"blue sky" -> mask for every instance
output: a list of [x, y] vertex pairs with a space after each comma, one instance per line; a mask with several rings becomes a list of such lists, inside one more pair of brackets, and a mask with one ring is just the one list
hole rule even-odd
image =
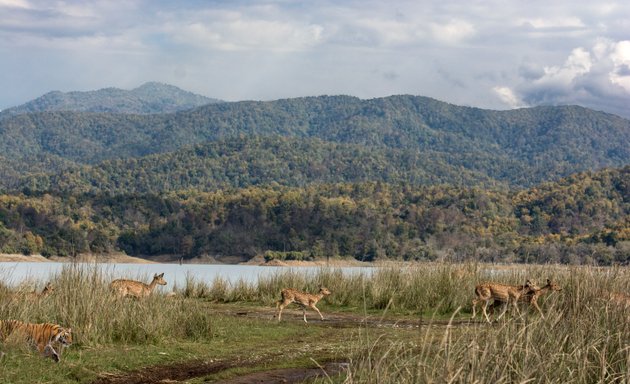
[[455, 104], [494, 109], [505, 109], [546, 104], [575, 104], [630, 117], [630, 1], [529, 0], [525, 1], [452, 1], [448, 0], [402, 1], [339, 0], [183, 1], [136, 0], [104, 1], [0, 0], [0, 109], [18, 105], [50, 91], [86, 91], [109, 87], [132, 89], [148, 81], [168, 83], [199, 94], [228, 101], [247, 100], [268, 100], [306, 96], [345, 94], [365, 98], [404, 94], [428, 96]]

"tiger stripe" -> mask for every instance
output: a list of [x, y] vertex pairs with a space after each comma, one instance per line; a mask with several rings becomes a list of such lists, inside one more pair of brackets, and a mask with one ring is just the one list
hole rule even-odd
[[[32, 343], [42, 355], [47, 357], [49, 354], [52, 359], [58, 362], [60, 358], [59, 355], [63, 348], [72, 344], [72, 337], [71, 328], [65, 328], [59, 325], [50, 323], [40, 323], [42, 324], [27, 323], [16, 320], [0, 320], [0, 340], [5, 340], [12, 335], [17, 335], [23, 338], [28, 342]], [[52, 344], [59, 344], [61, 348], [57, 351]]]

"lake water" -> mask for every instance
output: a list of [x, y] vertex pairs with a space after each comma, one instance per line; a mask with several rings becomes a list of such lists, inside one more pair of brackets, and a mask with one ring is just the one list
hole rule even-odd
[[[165, 291], [171, 291], [175, 285], [181, 289], [185, 284], [187, 277], [203, 282], [210, 283], [217, 278], [221, 278], [232, 283], [242, 280], [251, 283], [256, 283], [261, 276], [265, 277], [284, 272], [291, 271], [309, 276], [314, 275], [326, 267], [279, 267], [240, 265], [174, 264], [92, 264], [78, 264], [86, 268], [97, 268], [112, 280], [118, 278], [129, 278], [149, 283], [155, 273], [165, 273], [164, 278], [168, 283], [168, 287], [159, 287]], [[64, 266], [68, 266], [71, 264], [57, 263], [0, 262], [0, 279], [10, 286], [15, 286], [25, 281], [34, 282], [42, 287], [45, 282], [54, 280], [54, 276], [60, 272]], [[369, 267], [345, 267], [333, 269], [340, 270], [345, 274], [363, 273], [370, 274], [373, 269]]]

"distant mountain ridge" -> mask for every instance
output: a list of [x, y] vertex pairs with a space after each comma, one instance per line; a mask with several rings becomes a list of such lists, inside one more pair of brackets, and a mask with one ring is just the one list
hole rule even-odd
[[[495, 183], [517, 187], [525, 187], [566, 176], [572, 173], [609, 167], [622, 167], [630, 163], [630, 120], [576, 106], [530, 108], [506, 111], [494, 111], [453, 105], [426, 97], [402, 95], [368, 100], [347, 96], [318, 96], [262, 102], [250, 101], [216, 103], [177, 113], [144, 115], [74, 112], [51, 112], [29, 113], [0, 120], [0, 154], [21, 164], [22, 173], [17, 177], [13, 168], [0, 164], [0, 175], [8, 175], [0, 183], [4, 187], [23, 185], [25, 179], [37, 191], [56, 184], [53, 180], [63, 180], [68, 189], [105, 187], [122, 194], [126, 184], [136, 191], [143, 174], [150, 174], [147, 190], [160, 193], [160, 185], [171, 185], [166, 189], [209, 188], [215, 185], [243, 187], [254, 184], [275, 182], [288, 185], [305, 185], [313, 182], [380, 181], [416, 184], [447, 183], [490, 185]], [[314, 166], [308, 159], [317, 159]]]
[[171, 85], [155, 82], [149, 82], [131, 90], [126, 90], [115, 88], [107, 88], [85, 92], [79, 91], [67, 92], [53, 91], [22, 105], [3, 110], [0, 114], [0, 118], [27, 113], [61, 111], [143, 114], [162, 113], [170, 113], [185, 110], [204, 105], [221, 101], [192, 93]]

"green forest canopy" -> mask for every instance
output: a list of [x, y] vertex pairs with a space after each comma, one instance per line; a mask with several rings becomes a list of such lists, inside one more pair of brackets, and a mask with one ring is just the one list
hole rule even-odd
[[[203, 190], [265, 184], [273, 181], [286, 186], [302, 186], [310, 183], [378, 181], [393, 183], [403, 180], [414, 185], [445, 183], [460, 185], [527, 187], [582, 171], [625, 166], [630, 158], [630, 120], [576, 106], [531, 108], [507, 111], [493, 111], [452, 105], [424, 97], [400, 96], [366, 100], [345, 96], [322, 96], [263, 102], [216, 103], [177, 113], [148, 115], [74, 112], [51, 112], [27, 113], [0, 120], [0, 152], [6, 161], [0, 163], [0, 189], [11, 191], [27, 188], [31, 191], [53, 191], [57, 188], [74, 193], [103, 189], [112, 193], [160, 192], [163, 184], [167, 191], [191, 188]], [[234, 171], [224, 171], [227, 157]], [[342, 173], [325, 175], [336, 166]], [[316, 166], [309, 164], [311, 158], [315, 158]], [[287, 163], [291, 163], [291, 172], [287, 173]], [[182, 173], [183, 168], [191, 171], [188, 175]]]
[[391, 259], [420, 260], [450, 259], [463, 260], [583, 263], [629, 263], [630, 257], [630, 167], [582, 173], [557, 181], [516, 192], [442, 185], [424, 186], [395, 185], [379, 182], [316, 184], [300, 187], [273, 186], [219, 189], [211, 192], [181, 191], [162, 194], [143, 194], [111, 195], [90, 193], [74, 195], [68, 194], [0, 195], [0, 251], [6, 253], [41, 253], [45, 255], [73, 255], [84, 252], [108, 252], [122, 250], [132, 255], [145, 256], [171, 254], [193, 257], [200, 255], [252, 257], [265, 254], [268, 258], [308, 258], [328, 256], [348, 256], [363, 260]]

